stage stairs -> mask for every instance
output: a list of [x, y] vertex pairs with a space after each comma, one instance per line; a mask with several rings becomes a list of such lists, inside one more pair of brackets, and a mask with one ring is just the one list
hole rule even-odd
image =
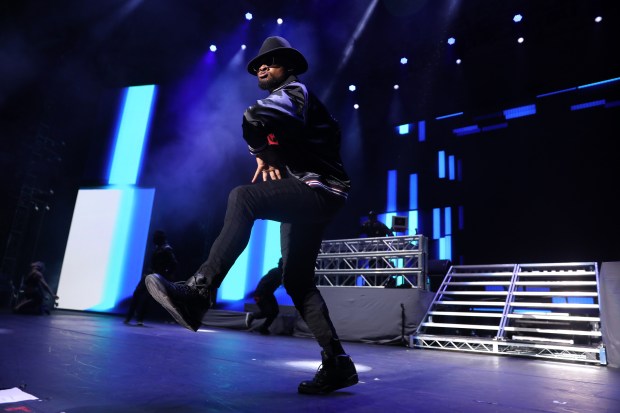
[[506, 264], [492, 265], [455, 265], [450, 268], [414, 335], [410, 336], [409, 347], [462, 351], [521, 356], [606, 365], [605, 348], [602, 339], [599, 299], [597, 262], [579, 263]]

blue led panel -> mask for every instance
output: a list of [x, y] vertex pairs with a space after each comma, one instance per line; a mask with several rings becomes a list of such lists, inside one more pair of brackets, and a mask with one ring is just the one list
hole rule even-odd
[[527, 116], [531, 115], [536, 114], [536, 105], [532, 104], [515, 108], [509, 109], [503, 111], [504, 115], [507, 120], [510, 119]]
[[448, 166], [449, 176], [449, 180], [455, 180], [456, 173], [455, 162], [455, 157], [452, 155], [450, 155], [448, 159]]
[[604, 106], [605, 104], [605, 100], [598, 100], [596, 101], [588, 102], [580, 104], [572, 105], [571, 108], [572, 111], [580, 110], [598, 106]]
[[453, 133], [458, 136], [460, 136], [477, 133], [480, 132], [480, 128], [476, 125], [469, 125], [471, 126], [467, 126], [459, 128], [453, 129]]
[[389, 170], [387, 178], [387, 198], [386, 211], [396, 211], [397, 207], [397, 170]]
[[437, 160], [438, 168], [438, 176], [441, 180], [442, 179], [446, 177], [446, 168], [445, 155], [445, 151], [438, 151], [438, 162]]
[[136, 184], [137, 179], [141, 164], [143, 149], [147, 134], [156, 89], [155, 85], [130, 87], [126, 90], [125, 99], [122, 106], [109, 174], [108, 183], [112, 185], [132, 185]]
[[125, 298], [129, 297], [142, 274], [146, 244], [155, 189], [138, 189], [131, 187], [118, 187], [120, 188], [82, 189], [78, 192], [61, 271], [58, 290], [60, 308], [74, 310], [86, 310], [106, 312], [114, 309]]
[[404, 125], [399, 125], [397, 128], [397, 130], [400, 135], [409, 134], [410, 132], [410, 124], [402, 124]]
[[418, 174], [410, 174], [409, 179], [409, 210], [418, 210]]
[[418, 141], [420, 142], [424, 142], [426, 139], [426, 122], [424, 121], [419, 121], [418, 124]]

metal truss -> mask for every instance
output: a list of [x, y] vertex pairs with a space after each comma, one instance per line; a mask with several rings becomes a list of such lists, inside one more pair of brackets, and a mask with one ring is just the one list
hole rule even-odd
[[600, 348], [592, 347], [558, 346], [522, 344], [497, 340], [484, 340], [474, 338], [468, 339], [463, 339], [455, 337], [449, 337], [418, 335], [416, 336], [410, 336], [409, 346], [413, 348], [420, 348], [459, 351], [482, 353], [489, 353], [500, 355], [521, 356], [550, 359], [562, 361], [570, 361], [593, 364], [601, 364], [600, 359]]
[[316, 261], [315, 274], [317, 285], [372, 287], [384, 287], [391, 283], [404, 284], [414, 287], [426, 289], [427, 257], [427, 238], [421, 235], [408, 236], [382, 237], [333, 240], [323, 241]]

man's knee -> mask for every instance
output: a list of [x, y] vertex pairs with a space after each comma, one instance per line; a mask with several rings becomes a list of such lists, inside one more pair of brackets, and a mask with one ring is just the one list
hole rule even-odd
[[238, 203], [247, 201], [249, 194], [249, 189], [247, 185], [242, 185], [234, 188], [230, 191], [228, 199], [228, 203], [238, 204]]

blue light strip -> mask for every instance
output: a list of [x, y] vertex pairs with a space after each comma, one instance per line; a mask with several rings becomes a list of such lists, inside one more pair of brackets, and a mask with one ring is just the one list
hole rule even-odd
[[459, 230], [463, 230], [464, 228], [464, 208], [463, 206], [459, 206], [458, 209], [458, 226]]
[[464, 112], [456, 112], [458, 113], [454, 113], [437, 117], [434, 119], [439, 120], [440, 120], [453, 117], [459, 116], [463, 115]]
[[441, 233], [441, 212], [439, 208], [434, 208], [433, 211], [433, 239], [437, 240], [440, 239]]
[[577, 87], [578, 89], [582, 89], [600, 85], [602, 84], [614, 82], [620, 80], [620, 77], [610, 79], [601, 81], [583, 85]]
[[606, 101], [604, 100], [598, 100], [596, 101], [588, 102], [580, 104], [572, 105], [571, 108], [572, 111], [580, 110], [598, 106], [604, 106]]
[[396, 211], [397, 207], [397, 170], [389, 170], [387, 180], [387, 200], [386, 211], [391, 212]]
[[418, 234], [419, 224], [418, 212], [417, 210], [413, 210], [408, 212], [408, 231], [407, 235], [414, 235]]
[[279, 259], [281, 256], [280, 233], [280, 222], [266, 220], [266, 233], [264, 249], [263, 267], [261, 277], [265, 274], [272, 268], [276, 267]]
[[500, 129], [503, 128], [505, 128], [509, 125], [506, 123], [501, 123], [499, 124], [484, 126], [482, 129], [483, 132]]
[[452, 260], [452, 240], [450, 235], [446, 235], [445, 237], [441, 237], [439, 240], [439, 259], [443, 259]]
[[129, 234], [132, 228], [132, 223], [135, 193], [135, 188], [131, 188], [120, 189], [121, 197], [120, 205], [116, 219], [114, 233], [112, 241], [106, 277], [105, 287], [100, 304], [92, 308], [92, 310], [99, 311], [104, 311], [113, 308], [116, 304], [121, 277], [123, 275], [126, 261], [126, 253], [128, 249]]
[[418, 141], [420, 142], [424, 142], [426, 139], [426, 122], [424, 121], [419, 121], [418, 124]]
[[410, 132], [410, 124], [402, 124], [404, 125], [399, 125], [397, 128], [398, 133], [401, 135], [409, 134]]
[[125, 96], [113, 153], [108, 181], [112, 185], [135, 185], [140, 168], [145, 141], [147, 137], [150, 118], [156, 90], [155, 85], [147, 85], [127, 88]]
[[451, 235], [452, 233], [452, 223], [451, 216], [452, 210], [451, 212], [451, 207], [447, 207], [445, 208], [444, 209], [444, 231], [445, 235]]
[[418, 174], [410, 174], [409, 179], [409, 210], [418, 210]]
[[264, 275], [272, 268], [276, 266], [281, 255], [280, 240], [280, 223], [268, 220], [256, 220], [253, 226], [251, 235], [248, 244], [231, 269], [218, 290], [218, 299], [225, 301], [236, 301], [244, 299], [246, 292], [253, 290], [260, 279]]
[[438, 176], [441, 180], [442, 179], [446, 177], [446, 168], [445, 155], [445, 151], [438, 151]]
[[536, 114], [536, 105], [532, 104], [515, 108], [509, 109], [503, 111], [504, 115], [507, 120], [510, 119], [527, 116], [531, 115]]
[[535, 96], [538, 98], [550, 96], [554, 95], [568, 92], [573, 91], [577, 89], [576, 87], [571, 87], [573, 88], [569, 88], [561, 90], [550, 92], [542, 94]]
[[448, 166], [449, 176], [449, 180], [455, 180], [455, 159], [454, 155], [450, 155], [448, 158]]
[[476, 125], [469, 125], [471, 126], [466, 126], [461, 128], [453, 129], [453, 133], [457, 135], [457, 136], [461, 136], [480, 132], [480, 128]]

